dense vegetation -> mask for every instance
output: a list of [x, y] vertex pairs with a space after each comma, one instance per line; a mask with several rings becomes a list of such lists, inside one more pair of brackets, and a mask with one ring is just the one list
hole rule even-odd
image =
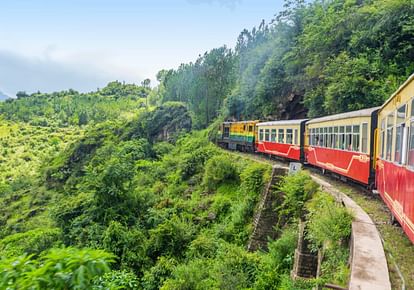
[[[152, 110], [140, 110], [133, 119], [117, 118], [81, 128], [71, 126], [63, 128], [53, 127], [58, 143], [40, 147], [52, 127], [39, 127], [24, 123], [15, 123], [11, 129], [3, 130], [2, 138], [11, 144], [25, 143], [26, 138], [34, 144], [21, 150], [37, 157], [27, 161], [34, 169], [31, 174], [19, 175], [18, 170], [29, 166], [24, 162], [13, 163], [13, 158], [3, 160], [5, 168], [14, 168], [15, 172], [12, 176], [3, 176], [0, 191], [0, 205], [4, 213], [0, 221], [0, 289], [138, 289], [212, 289], [224, 288], [289, 289], [296, 286], [289, 276], [297, 237], [297, 221], [305, 204], [318, 189], [306, 175], [291, 176], [280, 187], [288, 195], [282, 205], [275, 205], [275, 209], [289, 217], [279, 226], [280, 238], [269, 242], [269, 252], [248, 253], [245, 248], [252, 230], [253, 213], [264, 185], [269, 179], [270, 166], [242, 159], [236, 160], [210, 142], [207, 131], [188, 133], [191, 129], [191, 116], [182, 103], [168, 103]], [[317, 230], [328, 226], [316, 224], [315, 247], [320, 248], [319, 240], [326, 237]], [[328, 266], [325, 279], [343, 281], [332, 276], [334, 271]], [[340, 231], [340, 236], [346, 239], [350, 227], [348, 223]], [[3, 121], [8, 129], [11, 121]], [[16, 161], [22, 158], [15, 155]]]
[[22, 121], [35, 126], [47, 126], [51, 127], [56, 126], [60, 127], [79, 126], [95, 123], [99, 123], [108, 120], [114, 119], [120, 116], [127, 117], [138, 108], [145, 107], [146, 103], [146, 99], [150, 93], [150, 88], [143, 86], [139, 86], [132, 84], [123, 84], [117, 81], [110, 83], [104, 88], [94, 92], [83, 94], [71, 89], [67, 91], [57, 92], [49, 94], [37, 92], [30, 95], [24, 92], [17, 92], [17, 100], [10, 99], [0, 104], [0, 114], [9, 120], [16, 121]]
[[[269, 177], [269, 166], [233, 156], [213, 145], [209, 140], [221, 118], [290, 118], [346, 111], [380, 104], [414, 70], [414, 8], [409, 0], [352, 1], [331, 0], [310, 2], [290, 1], [269, 25], [263, 21], [258, 28], [241, 31], [234, 51], [224, 46], [207, 52], [192, 63], [158, 73], [159, 86], [151, 90], [148, 79], [140, 85], [113, 82], [95, 92], [81, 93], [71, 90], [47, 94], [19, 92], [17, 99], [0, 103], [0, 257], [0, 289], [307, 289], [327, 281], [345, 286], [348, 274], [348, 241], [352, 216], [331, 197], [323, 192], [303, 173], [287, 177], [276, 187], [286, 195], [273, 209], [282, 217], [276, 228], [278, 239], [268, 241], [268, 252], [248, 252], [245, 247], [251, 233], [253, 214], [262, 190]], [[323, 251], [322, 278], [308, 281], [292, 281], [290, 277], [297, 237], [298, 220], [307, 218], [307, 237], [314, 251]], [[208, 128], [202, 132], [190, 130]]]
[[212, 118], [222, 113], [225, 117], [238, 119], [267, 118], [294, 118], [303, 117], [307, 110], [310, 117], [376, 106], [382, 103], [414, 70], [414, 7], [411, 0], [400, 0], [358, 1], [354, 0], [310, 1], [295, 0], [286, 2], [285, 10], [280, 13], [268, 24], [262, 22], [258, 28], [242, 31], [237, 40], [235, 50], [231, 51], [225, 47], [214, 49], [202, 56], [193, 63], [181, 65], [178, 69], [160, 72], [159, 79], [161, 83], [159, 93], [163, 100], [180, 100], [188, 103], [190, 108], [201, 117], [196, 121], [199, 126], [206, 126]]

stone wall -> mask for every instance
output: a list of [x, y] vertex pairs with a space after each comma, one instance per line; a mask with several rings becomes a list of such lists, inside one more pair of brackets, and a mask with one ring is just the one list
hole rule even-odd
[[277, 234], [274, 228], [280, 218], [274, 210], [274, 204], [280, 204], [283, 200], [283, 193], [279, 192], [275, 192], [274, 187], [280, 180], [282, 176], [287, 175], [287, 169], [276, 166], [273, 166], [270, 181], [262, 192], [260, 201], [255, 213], [253, 225], [253, 232], [247, 247], [248, 251], [255, 251], [259, 249], [267, 250], [267, 243], [269, 238], [273, 239], [277, 238]]

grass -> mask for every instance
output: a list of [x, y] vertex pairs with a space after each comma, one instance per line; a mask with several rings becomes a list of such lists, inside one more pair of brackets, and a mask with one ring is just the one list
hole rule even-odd
[[6, 180], [12, 181], [21, 176], [32, 177], [38, 175], [40, 166], [44, 160], [56, 154], [66, 147], [68, 143], [75, 141], [82, 135], [83, 131], [79, 128], [72, 127], [64, 128], [57, 128], [32, 126], [24, 123], [11, 123], [0, 119], [0, 183]]

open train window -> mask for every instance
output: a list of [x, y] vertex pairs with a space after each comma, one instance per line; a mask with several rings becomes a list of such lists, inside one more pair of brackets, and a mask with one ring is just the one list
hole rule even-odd
[[315, 146], [316, 146], [317, 142], [316, 140], [317, 138], [316, 129], [314, 129], [316, 128], [312, 129], [312, 140], [311, 138], [312, 142], [312, 145]]
[[229, 138], [230, 132], [230, 127], [224, 127], [223, 136], [225, 138]]
[[344, 126], [340, 126], [339, 129], [339, 149], [344, 150], [345, 148], [345, 128]]
[[253, 126], [251, 125], [248, 127], [249, 131], [249, 132], [253, 132]]
[[[394, 162], [399, 163], [399, 164], [403, 163], [402, 157], [403, 155], [404, 137], [404, 133], [406, 114], [406, 105], [404, 105], [399, 108], [398, 109], [396, 113], [397, 114], [396, 129], [395, 148], [394, 157]], [[405, 139], [407, 138], [405, 135]]]
[[259, 140], [262, 141], [263, 141], [263, 129], [260, 129], [259, 132]]
[[392, 143], [394, 131], [394, 121], [395, 123], [394, 117], [394, 113], [390, 113], [387, 118], [387, 127], [386, 138], [386, 155], [385, 159], [389, 161], [392, 161]]
[[382, 119], [381, 123], [381, 127], [380, 144], [380, 157], [383, 158], [384, 158], [385, 154], [385, 119]]
[[291, 129], [286, 129], [286, 144], [292, 144], [293, 140], [293, 130]]
[[411, 102], [411, 110], [410, 114], [411, 118], [409, 131], [408, 136], [409, 134], [409, 142], [407, 156], [407, 165], [413, 169], [414, 169], [414, 97]]
[[269, 129], [265, 129], [265, 141], [269, 141], [270, 139], [270, 130]]
[[407, 165], [413, 168], [414, 168], [414, 120], [412, 120], [410, 124], [409, 140], [409, 144], [407, 160]]
[[339, 145], [338, 147], [338, 139], [339, 141], [338, 134], [338, 127], [334, 127], [333, 132], [333, 147], [334, 149], [338, 149]]
[[324, 146], [324, 142], [325, 138], [323, 137], [325, 137], [323, 132], [323, 128], [319, 128], [319, 141], [318, 146], [322, 147]]
[[352, 151], [357, 152], [361, 151], [360, 150], [360, 126], [358, 125], [354, 125], [353, 128], [352, 149]]
[[284, 129], [279, 129], [278, 132], [278, 143], [284, 143]]
[[346, 132], [345, 137], [345, 142], [344, 147], [345, 145], [345, 150], [351, 151], [352, 149], [352, 126], [346, 126], [345, 128]]
[[271, 142], [276, 142], [276, 129], [271, 129]]

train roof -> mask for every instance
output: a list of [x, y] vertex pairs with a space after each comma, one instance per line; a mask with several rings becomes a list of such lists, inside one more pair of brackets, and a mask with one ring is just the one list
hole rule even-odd
[[258, 120], [249, 120], [245, 121], [226, 121], [222, 123], [224, 124], [241, 124], [256, 123], [260, 121]]
[[381, 107], [375, 107], [371, 108], [365, 109], [360, 110], [343, 113], [333, 115], [312, 119], [307, 122], [308, 124], [324, 122], [336, 120], [351, 118], [362, 117], [371, 116], [372, 113], [380, 108]]
[[384, 107], [397, 95], [410, 83], [414, 80], [414, 72], [396, 91], [392, 94], [390, 98], [388, 98], [386, 102], [381, 106], [381, 110]]
[[296, 119], [292, 120], [282, 120], [274, 121], [262, 122], [255, 125], [259, 126], [267, 126], [284, 125], [298, 125], [305, 121], [309, 120], [307, 119]]

